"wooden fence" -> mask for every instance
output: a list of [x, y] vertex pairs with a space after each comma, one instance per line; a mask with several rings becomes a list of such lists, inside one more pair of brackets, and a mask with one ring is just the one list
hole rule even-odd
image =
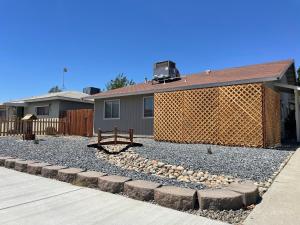
[[78, 110], [71, 110], [66, 112], [66, 116], [64, 119], [66, 126], [66, 133], [69, 135], [73, 135], [86, 136], [90, 137], [93, 136], [93, 109], [80, 109]]
[[[32, 133], [38, 135], [75, 135], [93, 137], [93, 109], [80, 109], [78, 110], [71, 110], [66, 112], [64, 117], [60, 118], [49, 118], [39, 119], [32, 121]], [[21, 135], [25, 133], [27, 129], [27, 122], [20, 119], [0, 120], [0, 136], [10, 136]]]
[[[47, 118], [43, 119], [40, 119], [32, 121], [32, 130], [34, 134], [39, 135], [48, 135], [61, 134], [65, 134], [65, 121], [64, 119], [56, 118]], [[27, 121], [24, 121], [20, 119], [12, 119], [8, 120], [0, 120], [0, 136], [12, 136], [21, 135], [25, 133], [27, 128]]]

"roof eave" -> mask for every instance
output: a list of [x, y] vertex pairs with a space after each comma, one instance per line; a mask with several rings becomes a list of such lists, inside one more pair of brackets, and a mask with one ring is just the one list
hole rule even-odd
[[54, 97], [50, 97], [42, 98], [32, 99], [24, 100], [24, 101], [29, 103], [32, 102], [48, 101], [59, 100], [71, 101], [76, 102], [80, 102], [89, 103], [93, 104], [93, 101], [91, 100], [87, 100], [83, 98], [74, 98], [59, 96], [52, 96]]
[[221, 82], [205, 84], [201, 84], [176, 87], [160, 89], [159, 90], [155, 90], [139, 91], [130, 93], [120, 94], [112, 94], [108, 96], [95, 96], [92, 98], [96, 100], [99, 99], [104, 99], [120, 97], [149, 94], [165, 92], [166, 92], [195, 89], [202, 88], [206, 88], [222, 86], [238, 85], [242, 84], [257, 83], [261, 83], [279, 80], [282, 75], [278, 75], [278, 76], [262, 78], [258, 78], [252, 79], [233, 81], [225, 82]]
[[14, 101], [4, 103], [2, 104], [9, 106], [25, 106], [29, 105], [27, 103], [37, 102], [48, 101], [62, 100], [67, 101], [78, 102], [94, 104], [94, 101], [92, 100], [81, 98], [74, 98], [59, 96], [52, 96], [54, 97], [49, 97], [33, 99], [24, 99], [22, 103], [16, 102], [12, 102]]

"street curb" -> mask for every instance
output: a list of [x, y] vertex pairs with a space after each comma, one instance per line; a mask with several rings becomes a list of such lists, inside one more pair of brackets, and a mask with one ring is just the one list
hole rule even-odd
[[[236, 183], [235, 189], [238, 191], [231, 190], [232, 196], [228, 195], [229, 191], [227, 187], [220, 189], [196, 190], [188, 188], [184, 188], [173, 186], [161, 186], [161, 184], [157, 184], [157, 187], [153, 187], [154, 193], [153, 198], [143, 197], [145, 194], [146, 187], [136, 187], [133, 194], [127, 196], [136, 200], [149, 201], [153, 200], [159, 205], [170, 208], [184, 211], [192, 209], [196, 209], [200, 206], [203, 207], [203, 197], [201, 193], [209, 192], [209, 194], [205, 196], [205, 200], [207, 207], [203, 208], [208, 208], [216, 202], [216, 200], [222, 199], [223, 200], [218, 202], [218, 207], [210, 209], [220, 209], [225, 208], [229, 210], [235, 210], [247, 206], [249, 202], [245, 201], [245, 194], [238, 188], [240, 184]], [[99, 172], [99, 176], [97, 180], [97, 186], [94, 179], [92, 186], [87, 180], [82, 181], [84, 173], [85, 174], [93, 171], [85, 171], [79, 168], [69, 168], [64, 166], [50, 165], [49, 167], [48, 163], [38, 162], [41, 167], [41, 174], [30, 174], [58, 180], [81, 186], [91, 187], [95, 188], [95, 185], [100, 190], [112, 193], [124, 193], [124, 186], [126, 192], [132, 192], [134, 191], [127, 188], [130, 187], [136, 182], [144, 182], [150, 184], [150, 181], [132, 181], [130, 178], [112, 175], [108, 175], [104, 173]], [[16, 159], [8, 156], [6, 157], [0, 157], [0, 166], [4, 166], [10, 169], [15, 169], [15, 162], [22, 159]], [[253, 204], [258, 203], [253, 201], [253, 199], [258, 199], [258, 192], [251, 192], [251, 203]], [[244, 199], [243, 204], [236, 204], [236, 199]], [[28, 165], [32, 164], [32, 162], [28, 160], [27, 170], [21, 172], [28, 172]], [[22, 160], [24, 164], [27, 160]]]

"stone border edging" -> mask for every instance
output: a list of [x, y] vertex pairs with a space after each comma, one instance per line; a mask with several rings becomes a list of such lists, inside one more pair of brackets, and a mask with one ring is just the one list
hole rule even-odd
[[141, 180], [136, 180], [132, 181], [131, 178], [113, 175], [108, 175], [104, 173], [93, 171], [87, 171], [77, 168], [70, 168], [63, 166], [52, 165], [45, 163], [29, 160], [18, 159], [13, 157], [0, 157], [0, 166], [17, 170], [35, 175], [40, 175], [47, 178], [51, 178], [81, 186], [92, 187], [98, 187], [100, 190], [112, 193], [117, 193], [124, 192], [128, 197], [139, 200], [146, 201], [150, 201], [154, 200], [159, 205], [178, 210], [186, 210], [195, 209], [199, 206], [200, 209], [229, 210], [233, 209], [234, 210], [257, 203], [259, 195], [257, 186], [251, 183], [231, 183], [228, 187], [219, 189], [196, 190], [188, 188], [184, 188], [173, 186], [162, 186], [161, 184], [153, 182]]

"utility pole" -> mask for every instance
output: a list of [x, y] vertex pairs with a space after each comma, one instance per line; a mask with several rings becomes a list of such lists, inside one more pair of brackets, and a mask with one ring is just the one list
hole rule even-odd
[[62, 90], [65, 90], [65, 73], [68, 72], [67, 68], [65, 66], [63, 69], [63, 79]]

